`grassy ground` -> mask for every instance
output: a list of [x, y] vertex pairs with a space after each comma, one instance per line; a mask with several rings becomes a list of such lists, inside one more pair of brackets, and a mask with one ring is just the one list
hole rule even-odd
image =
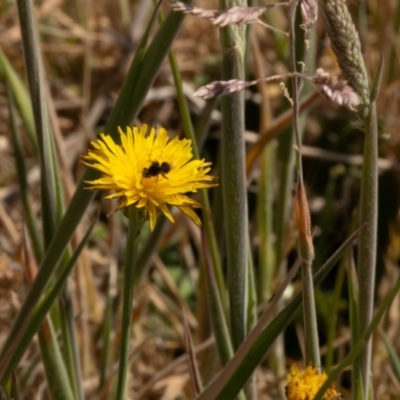
[[[43, 97], [33, 95], [33, 115], [27, 74], [29, 53], [22, 46], [23, 36], [16, 1], [0, 1], [0, 299], [0, 381], [7, 399], [18, 391], [19, 399], [116, 399], [121, 349], [123, 301], [126, 296], [126, 256], [128, 222], [122, 212], [113, 212], [118, 205], [96, 192], [93, 200], [78, 185], [86, 169], [80, 160], [98, 133], [117, 134], [116, 126], [146, 125], [166, 127], [170, 136], [192, 137], [200, 157], [213, 163], [211, 174], [219, 178], [219, 186], [193, 195], [208, 211], [196, 210], [204, 229], [173, 207], [174, 225], [159, 216], [154, 232], [143, 224], [134, 274], [133, 310], [130, 321], [126, 399], [228, 399], [236, 397], [243, 399], [283, 399], [290, 366], [296, 363], [301, 370], [321, 356], [321, 369], [335, 378], [336, 387], [346, 399], [363, 399], [362, 368], [359, 357], [368, 337], [361, 337], [369, 322], [362, 305], [365, 297], [372, 299], [375, 314], [381, 305], [382, 316], [372, 330], [372, 345], [370, 391], [376, 400], [400, 399], [400, 296], [385, 297], [398, 282], [400, 253], [399, 195], [400, 61], [400, 7], [397, 1], [349, 1], [348, 6], [361, 42], [370, 88], [382, 54], [385, 60], [377, 103], [378, 129], [373, 132], [378, 139], [377, 192], [360, 194], [368, 179], [363, 171], [369, 117], [358, 108], [355, 112], [315, 93], [315, 87], [306, 79], [298, 99], [290, 79], [261, 82], [235, 94], [210, 100], [193, 96], [194, 90], [215, 80], [239, 79], [248, 81], [293, 71], [296, 60], [306, 63], [304, 73], [314, 77], [317, 67], [340, 76], [338, 59], [330, 47], [322, 10], [309, 38], [309, 53], [305, 53], [299, 13], [292, 30], [286, 6], [265, 11], [260, 20], [290, 34], [291, 38], [257, 23], [249, 24], [246, 32], [217, 26], [199, 16], [187, 15], [175, 37], [183, 14], [171, 12], [168, 2], [162, 2], [145, 47], [143, 43], [155, 5], [148, 0], [84, 1], [43, 0], [34, 4], [45, 78], [39, 77]], [[370, 215], [363, 219], [363, 202], [376, 197], [378, 202], [377, 237], [367, 248], [376, 248], [376, 284], [369, 295], [363, 295], [363, 281], [356, 282], [365, 265], [357, 247], [365, 248], [365, 242], [341, 247], [356, 229], [374, 226]], [[327, 277], [314, 288], [314, 300], [306, 284], [305, 270], [319, 271], [340, 247], [340, 255], [328, 268]], [[281, 322], [278, 314], [300, 290], [311, 295], [311, 305], [295, 306]], [[94, 227], [72, 270], [71, 258], [96, 215]], [[239, 384], [220, 378], [230, 367], [238, 381], [245, 370], [255, 378]], [[312, 350], [313, 323], [303, 316], [312, 314], [315, 306], [318, 334], [317, 352]], [[279, 287], [301, 258], [302, 268], [280, 294]], [[250, 333], [247, 363], [238, 357], [240, 345]], [[219, 9], [218, 1], [198, 0], [194, 5], [207, 9]], [[305, 258], [304, 245], [311, 247], [316, 257]], [[302, 110], [297, 118], [287, 96]], [[306, 193], [304, 208], [299, 207], [301, 189]], [[32, 282], [39, 270], [42, 287]], [[49, 154], [54, 163], [45, 164], [43, 154]], [[38, 126], [38, 114], [50, 123]], [[46, 140], [46, 131], [54, 138], [54, 146]], [[222, 1], [224, 7], [245, 4]], [[311, 217], [311, 231], [306, 227], [308, 211]], [[173, 56], [165, 57], [172, 41]], [[266, 318], [258, 332], [255, 323]], [[68, 242], [71, 250], [61, 257]], [[54, 298], [44, 304], [54, 288]], [[350, 354], [347, 365], [339, 364]], [[215, 386], [207, 386], [216, 377]]]

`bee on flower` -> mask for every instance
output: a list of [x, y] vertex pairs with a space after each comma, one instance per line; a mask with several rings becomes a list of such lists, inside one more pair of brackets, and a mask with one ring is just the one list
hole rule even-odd
[[83, 157], [84, 164], [101, 172], [103, 176], [96, 180], [88, 181], [88, 189], [95, 190], [101, 189], [114, 191], [106, 199], [119, 199], [119, 209], [134, 206], [144, 210], [150, 221], [150, 227], [152, 231], [156, 225], [157, 212], [162, 212], [172, 223], [174, 220], [168, 206], [176, 206], [193, 220], [198, 226], [202, 223], [192, 208], [202, 208], [198, 202], [188, 197], [187, 193], [216, 186], [216, 178], [208, 174], [211, 169], [211, 163], [204, 160], [193, 159], [191, 140], [175, 137], [171, 141], [164, 128], [159, 128], [157, 133], [153, 127], [149, 133], [147, 125], [140, 127], [127, 128], [125, 132], [120, 129], [121, 145], [115, 143], [109, 135], [101, 134], [97, 141], [92, 142], [93, 150], [88, 150], [87, 155]]

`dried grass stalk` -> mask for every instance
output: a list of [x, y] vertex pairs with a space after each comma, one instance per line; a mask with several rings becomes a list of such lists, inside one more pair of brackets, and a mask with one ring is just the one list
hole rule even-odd
[[[340, 105], [344, 106], [353, 111], [357, 111], [361, 103], [361, 98], [349, 84], [346, 80], [341, 80], [336, 76], [331, 76], [322, 69], [318, 69], [315, 76], [310, 76], [300, 73], [290, 73], [272, 76], [251, 81], [244, 81], [236, 79], [225, 81], [215, 81], [199, 88], [193, 95], [207, 100], [215, 97], [228, 95], [245, 89], [250, 86], [255, 85], [260, 82], [267, 82], [285, 79], [294, 75], [310, 81], [315, 85], [317, 89], [323, 96]], [[291, 101], [287, 91], [283, 91], [285, 96]]]
[[224, 10], [207, 10], [184, 3], [180, 2], [174, 2], [170, 4], [172, 10], [201, 17], [209, 20], [216, 26], [223, 27], [232, 24], [249, 24], [259, 22], [258, 17], [268, 9], [274, 7], [275, 5], [264, 6], [260, 7], [245, 7], [237, 6]]

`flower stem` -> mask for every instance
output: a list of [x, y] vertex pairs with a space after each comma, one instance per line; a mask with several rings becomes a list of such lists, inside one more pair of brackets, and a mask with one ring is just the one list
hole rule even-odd
[[[359, 281], [360, 333], [363, 333], [369, 325], [372, 319], [374, 299], [376, 264], [377, 219], [378, 189], [377, 163], [378, 149], [378, 143], [377, 120], [375, 103], [372, 103], [366, 121], [366, 127], [364, 147], [364, 159], [362, 175], [360, 206], [360, 226], [364, 226], [360, 234], [358, 254], [358, 277]], [[360, 361], [361, 374], [363, 381], [363, 388], [364, 398], [368, 399], [371, 358], [371, 340], [369, 340], [362, 353]]]
[[[292, 79], [293, 109], [293, 120], [294, 136], [298, 150], [295, 154], [296, 166], [298, 178], [296, 201], [296, 206], [299, 236], [299, 250], [302, 262], [303, 309], [305, 337], [306, 359], [307, 364], [311, 363], [313, 367], [320, 367], [320, 358], [314, 292], [312, 272], [312, 263], [314, 259], [314, 254], [313, 243], [310, 228], [310, 219], [307, 201], [303, 183], [302, 158], [302, 140], [300, 132], [299, 115], [299, 78], [295, 75]], [[296, 30], [295, 26], [296, 18], [296, 10], [299, 3], [295, 2], [289, 6], [290, 33], [289, 37], [290, 43], [290, 63], [292, 72], [297, 72], [296, 39]]]
[[135, 275], [135, 269], [139, 236], [143, 225], [143, 221], [140, 217], [141, 215], [141, 211], [133, 206], [128, 209], [129, 223], [126, 250], [126, 258], [124, 275], [123, 296], [123, 303], [121, 327], [120, 356], [116, 400], [121, 400], [124, 398], [128, 365], [128, 356], [130, 335], [132, 306], [133, 298], [133, 291], [134, 287], [133, 282]]

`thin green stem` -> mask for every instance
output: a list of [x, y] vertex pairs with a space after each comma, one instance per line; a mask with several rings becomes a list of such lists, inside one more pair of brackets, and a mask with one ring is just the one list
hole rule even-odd
[[[208, 194], [206, 190], [203, 189], [199, 191], [201, 204], [204, 208], [203, 213], [204, 228], [208, 238], [214, 271], [222, 303], [226, 310], [225, 291], [225, 286], [222, 268], [216, 236], [213, 221], [210, 212], [210, 204]], [[177, 91], [177, 97], [179, 108], [186, 137], [192, 141], [194, 158], [200, 159], [200, 151], [199, 151], [189, 109], [183, 90], [182, 80], [174, 54], [171, 50], [169, 53], [169, 60], [173, 74], [175, 86]]]
[[275, 152], [275, 146], [271, 144], [265, 148], [260, 161], [261, 166], [260, 170], [259, 191], [257, 201], [257, 215], [259, 226], [260, 241], [259, 250], [259, 266], [260, 276], [258, 282], [258, 297], [260, 303], [269, 300], [271, 295], [274, 270], [274, 248], [271, 240], [273, 232], [272, 230], [273, 212], [273, 190], [274, 174]]
[[316, 316], [315, 300], [311, 264], [308, 264], [303, 261], [302, 272], [303, 302], [303, 310], [305, 338], [306, 360], [307, 364], [311, 363], [314, 367], [320, 367], [319, 345]]
[[[366, 121], [366, 126], [364, 146], [364, 158], [362, 175], [360, 205], [360, 224], [363, 228], [360, 235], [358, 253], [358, 270], [359, 290], [360, 296], [359, 301], [360, 313], [360, 333], [364, 332], [370, 324], [373, 315], [375, 284], [376, 262], [377, 225], [378, 207], [378, 181], [377, 168], [378, 146], [378, 134], [376, 108], [375, 103], [372, 103]], [[367, 343], [359, 361], [362, 373], [364, 398], [368, 399], [370, 377], [371, 355], [371, 347], [372, 343], [370, 339]]]
[[63, 353], [67, 371], [76, 400], [77, 399], [83, 400], [84, 396], [82, 384], [82, 374], [80, 362], [79, 352], [76, 333], [74, 316], [71, 296], [68, 287], [68, 281], [67, 281], [59, 299], [60, 321], [63, 343]]
[[[222, 116], [222, 185], [225, 225], [225, 237], [227, 249], [229, 296], [230, 301], [231, 331], [234, 348], [237, 349], [243, 341], [247, 333], [247, 297], [246, 293], [247, 281], [247, 240], [248, 232], [247, 209], [247, 198], [245, 160], [244, 125], [244, 92], [240, 92], [221, 98]], [[245, 44], [245, 27], [240, 25], [231, 25], [220, 29], [223, 56], [222, 65], [222, 80], [238, 79], [245, 80], [244, 66]], [[236, 6], [246, 6], [247, 2], [243, 0], [220, 0], [220, 8], [224, 9]]]
[[134, 287], [133, 283], [135, 275], [135, 271], [138, 243], [138, 239], [144, 222], [142, 218], [141, 211], [132, 205], [128, 210], [129, 218], [129, 223], [127, 240], [126, 245], [126, 258], [124, 274], [123, 295], [123, 302], [121, 328], [121, 339], [120, 343], [118, 381], [117, 385], [116, 400], [123, 400], [125, 395], [126, 378], [128, 369], [128, 360], [129, 344], [131, 328], [131, 318], [133, 302], [133, 293]]
[[[303, 228], [299, 225], [299, 249], [302, 261], [303, 308], [304, 327], [305, 333], [306, 363], [310, 363], [315, 367], [320, 367], [320, 359], [318, 333], [316, 315], [314, 290], [312, 278], [312, 264], [314, 256], [313, 251], [308, 251], [312, 243], [303, 243], [303, 236], [301, 232]], [[300, 185], [304, 187], [303, 182], [302, 159], [302, 141], [300, 133], [299, 120], [299, 79], [295, 74], [292, 78], [293, 108], [293, 123], [294, 133], [297, 149], [295, 156], [298, 180]], [[296, 12], [299, 2], [293, 2], [289, 7], [289, 15], [290, 27], [289, 31], [290, 51], [290, 63], [292, 72], [297, 72], [296, 45]], [[307, 210], [300, 211], [304, 214], [308, 213], [308, 207], [305, 203], [304, 206]], [[309, 218], [304, 215], [303, 218]]]

